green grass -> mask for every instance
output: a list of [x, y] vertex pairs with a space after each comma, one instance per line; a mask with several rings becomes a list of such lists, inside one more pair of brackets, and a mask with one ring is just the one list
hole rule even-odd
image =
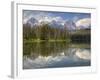
[[50, 42], [70, 42], [70, 40], [68, 39], [64, 40], [60, 39], [55, 40], [51, 39], [47, 41]]
[[38, 42], [36, 43], [45, 42], [70, 42], [70, 39], [62, 40], [64, 39], [55, 39], [57, 40], [52, 39], [46, 40], [34, 39], [30, 39], [28, 40], [24, 39], [24, 43], [29, 43]]

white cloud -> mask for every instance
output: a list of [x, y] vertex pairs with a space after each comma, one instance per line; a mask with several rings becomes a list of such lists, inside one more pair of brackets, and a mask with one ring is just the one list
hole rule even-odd
[[79, 28], [83, 27], [86, 28], [90, 27], [91, 23], [91, 19], [89, 18], [84, 18], [82, 19], [81, 19], [76, 22], [76, 26]]
[[43, 12], [35, 11], [36, 12], [30, 11], [26, 11], [25, 13], [24, 11], [23, 22], [24, 23], [26, 23], [29, 19], [33, 17], [34, 18], [38, 21], [38, 25], [39, 24], [43, 21], [50, 23], [51, 22], [54, 20], [55, 21], [62, 25], [64, 25], [65, 20], [63, 19], [61, 19], [63, 18], [59, 16], [55, 16], [52, 14], [47, 12]]
[[73, 18], [73, 22], [77, 22], [79, 19], [79, 17], [78, 16], [74, 16]]
[[77, 52], [75, 53], [77, 57], [78, 57], [82, 59], [90, 60], [91, 56], [90, 51], [88, 50], [83, 50], [79, 49], [75, 51]]

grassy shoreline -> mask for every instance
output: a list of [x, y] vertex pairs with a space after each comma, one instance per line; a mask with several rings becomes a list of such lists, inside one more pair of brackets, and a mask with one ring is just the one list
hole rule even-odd
[[28, 40], [24, 39], [23, 42], [25, 43], [29, 43], [38, 42], [36, 43], [43, 42], [70, 42], [70, 39], [63, 40], [61, 39], [53, 40], [55, 39], [44, 40], [36, 39], [32, 39]]

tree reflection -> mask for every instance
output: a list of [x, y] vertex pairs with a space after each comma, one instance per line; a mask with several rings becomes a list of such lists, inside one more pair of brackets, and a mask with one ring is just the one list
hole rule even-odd
[[60, 42], [62, 43], [54, 42], [43, 42], [39, 43], [34, 43], [28, 44], [30, 43], [24, 43], [23, 48], [23, 55], [25, 56], [36, 57], [40, 55], [45, 57], [46, 56], [51, 56], [49, 55], [55, 56], [60, 54], [58, 53], [61, 53], [68, 49], [69, 45], [70, 44], [66, 44], [66, 42]]

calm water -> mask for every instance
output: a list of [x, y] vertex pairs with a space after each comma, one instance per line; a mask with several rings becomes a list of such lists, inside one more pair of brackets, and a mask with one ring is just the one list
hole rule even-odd
[[69, 67], [84, 66], [90, 66], [91, 64], [91, 54], [90, 45], [88, 44], [70, 44], [62, 42], [43, 42], [41, 43], [24, 43], [23, 48], [23, 69], [31, 69], [46, 68], [52, 68], [65, 67]]

